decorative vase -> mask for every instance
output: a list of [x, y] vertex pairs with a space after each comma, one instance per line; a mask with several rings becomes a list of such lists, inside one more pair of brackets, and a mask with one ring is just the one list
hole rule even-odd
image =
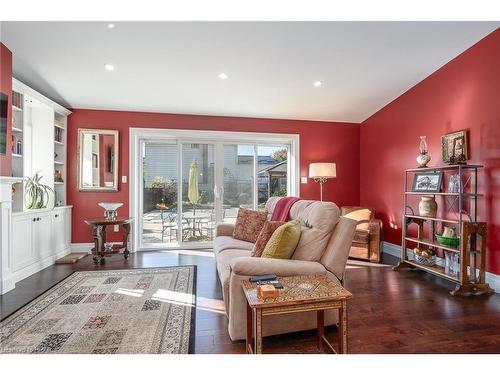
[[420, 201], [419, 204], [419, 215], [424, 217], [428, 217], [435, 218], [437, 213], [437, 204], [435, 200], [432, 196], [422, 196]]
[[420, 136], [420, 147], [419, 145], [420, 155], [416, 158], [418, 165], [419, 163], [419, 167], [423, 168], [427, 167], [428, 162], [432, 159], [428, 153], [428, 148], [426, 140], [426, 136]]

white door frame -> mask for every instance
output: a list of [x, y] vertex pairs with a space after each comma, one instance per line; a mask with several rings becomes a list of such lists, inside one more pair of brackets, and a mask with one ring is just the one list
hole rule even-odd
[[[288, 170], [291, 182], [288, 190], [289, 195], [300, 196], [300, 138], [298, 134], [269, 133], [249, 132], [184, 130], [157, 128], [129, 128], [129, 214], [134, 220], [131, 232], [131, 252], [161, 248], [153, 246], [140, 248], [140, 238], [142, 223], [140, 219], [141, 207], [140, 190], [141, 186], [140, 179], [142, 172], [142, 166], [141, 143], [145, 141], [160, 141], [184, 143], [209, 143], [214, 144], [225, 143], [270, 145], [285, 144], [289, 146], [289, 157]], [[214, 178], [217, 184], [217, 175], [221, 173], [221, 156], [216, 152], [215, 158], [216, 168]], [[186, 248], [207, 247], [207, 243], [199, 244], [180, 244], [174, 248]], [[161, 249], [167, 249], [163, 243]]]

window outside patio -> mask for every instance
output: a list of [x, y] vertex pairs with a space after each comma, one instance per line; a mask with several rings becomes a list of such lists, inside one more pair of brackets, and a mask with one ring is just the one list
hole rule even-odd
[[[143, 154], [143, 234], [143, 244], [176, 244], [181, 242], [200, 243], [212, 241], [215, 235], [216, 222], [214, 184], [214, 169], [215, 165], [213, 145], [203, 144], [182, 144], [183, 173], [181, 191], [182, 210], [178, 210], [178, 149], [176, 144], [146, 143]], [[223, 167], [222, 222], [234, 224], [239, 208], [253, 209], [256, 203], [258, 209], [263, 209], [266, 201], [271, 196], [287, 196], [287, 146], [258, 146], [254, 152], [254, 145], [224, 144], [223, 149]], [[199, 198], [194, 205], [188, 198], [190, 186], [189, 172], [194, 160], [197, 165], [197, 170]], [[257, 187], [258, 197], [254, 201], [253, 192], [255, 166], [257, 170]], [[254, 165], [254, 153], [257, 154], [258, 164]]]

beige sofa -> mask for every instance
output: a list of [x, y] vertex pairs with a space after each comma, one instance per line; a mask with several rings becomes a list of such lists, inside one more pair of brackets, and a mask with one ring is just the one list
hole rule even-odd
[[[316, 274], [325, 274], [340, 283], [343, 279], [346, 263], [356, 227], [356, 221], [341, 217], [339, 208], [333, 203], [308, 200], [302, 200], [295, 203], [290, 212], [290, 219], [299, 219], [302, 225], [301, 238], [291, 260], [251, 257], [250, 254], [254, 244], [232, 238], [234, 226], [230, 224], [220, 224], [217, 228], [214, 249], [218, 274], [221, 282], [226, 312], [229, 320], [228, 331], [232, 340], [244, 339], [246, 332], [246, 300], [241, 288], [241, 282], [253, 275], [275, 274], [281, 276]], [[267, 336], [316, 328], [316, 314], [312, 312], [265, 317], [263, 321], [263, 335]], [[325, 315], [325, 324], [330, 325], [337, 323], [337, 315], [328, 311]], [[266, 204], [266, 208], [270, 217], [279, 198], [270, 198]]]

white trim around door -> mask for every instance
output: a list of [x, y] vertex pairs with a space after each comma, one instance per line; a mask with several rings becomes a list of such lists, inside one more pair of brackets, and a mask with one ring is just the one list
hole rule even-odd
[[[136, 251], [156, 249], [166, 249], [155, 247], [141, 247], [140, 235], [141, 231], [141, 222], [140, 218], [141, 208], [140, 197], [142, 184], [140, 180], [141, 172], [141, 143], [147, 141], [173, 143], [171, 142], [186, 143], [211, 144], [216, 145], [216, 175], [222, 175], [220, 164], [217, 168], [220, 151], [224, 144], [232, 143], [239, 144], [272, 145], [283, 144], [289, 147], [288, 173], [289, 177], [288, 195], [300, 196], [300, 138], [298, 134], [243, 132], [184, 130], [156, 128], [129, 128], [129, 214], [134, 220], [131, 233], [131, 251]], [[206, 248], [208, 243], [192, 244], [180, 244], [174, 248]]]

